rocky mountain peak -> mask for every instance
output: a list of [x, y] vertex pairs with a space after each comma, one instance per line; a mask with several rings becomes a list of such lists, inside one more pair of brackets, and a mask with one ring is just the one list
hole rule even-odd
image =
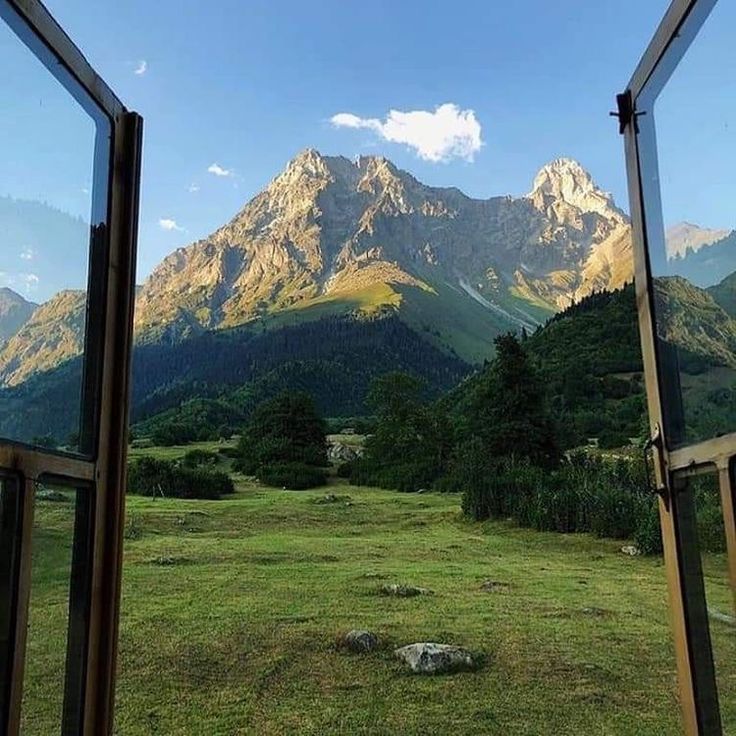
[[0, 287], [0, 345], [15, 334], [30, 318], [38, 305], [28, 301], [18, 293], [7, 287]]
[[535, 177], [532, 190], [528, 196], [540, 210], [552, 203], [563, 202], [576, 208], [584, 213], [593, 212], [610, 219], [622, 220], [622, 213], [616, 206], [611, 195], [598, 187], [589, 173], [577, 161], [567, 158], [558, 158], [544, 166]]
[[0, 315], [4, 313], [8, 309], [13, 306], [29, 303], [20, 294], [7, 287], [0, 287]]
[[689, 222], [681, 222], [668, 228], [666, 232], [666, 241], [668, 256], [685, 256], [689, 251], [694, 253], [702, 248], [713, 244], [729, 235], [730, 231], [725, 229], [715, 229], [705, 228]]

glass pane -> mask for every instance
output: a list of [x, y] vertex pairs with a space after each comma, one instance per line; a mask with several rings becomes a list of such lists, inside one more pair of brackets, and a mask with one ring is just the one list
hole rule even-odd
[[14, 72], [2, 75], [3, 114], [0, 118], [0, 365], [0, 437], [66, 451], [90, 453], [90, 420], [82, 420], [94, 398], [95, 359], [91, 352], [101, 341], [89, 338], [90, 350], [85, 351], [85, 334], [95, 330], [100, 309], [89, 310], [102, 284], [89, 285], [91, 271], [104, 257], [110, 125], [60, 65], [21, 25], [5, 2], [0, 2], [0, 67]]
[[0, 476], [0, 731], [2, 730], [7, 714], [10, 678], [13, 630], [14, 586], [17, 574], [19, 530], [20, 526], [20, 500], [19, 487], [15, 479]]
[[733, 595], [730, 585], [724, 525], [718, 476], [714, 473], [692, 480], [692, 487], [695, 497], [698, 532], [710, 630], [723, 728], [725, 736], [736, 734], [736, 614]]
[[91, 498], [89, 492], [50, 485], [37, 484], [35, 488], [35, 509], [32, 536], [32, 565], [28, 628], [21, 717], [21, 732], [24, 736], [79, 733], [79, 717], [87, 616]]
[[647, 228], [654, 289], [656, 327], [659, 343], [668, 441], [675, 447], [736, 431], [736, 214], [732, 205], [733, 172], [736, 167], [736, 142], [732, 101], [736, 95], [736, 58], [733, 54], [731, 29], [736, 21], [736, 4], [722, 1], [717, 6], [680, 60], [680, 49], [684, 49], [704, 18], [694, 14], [676, 41], [672, 52], [655, 74], [646, 93], [637, 101], [642, 138], [642, 156]]

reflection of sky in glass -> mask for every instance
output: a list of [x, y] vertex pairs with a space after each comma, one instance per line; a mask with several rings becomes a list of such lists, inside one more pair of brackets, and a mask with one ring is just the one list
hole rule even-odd
[[0, 68], [12, 71], [3, 73], [2, 94], [4, 114], [0, 116], [0, 287], [6, 286], [34, 301], [44, 301], [63, 288], [85, 288], [89, 239], [88, 223], [90, 218], [95, 132], [95, 122], [4, 23], [0, 21]]
[[713, 11], [657, 101], [656, 114], [663, 213], [666, 227], [685, 221], [705, 227], [730, 230], [736, 228], [736, 213], [733, 208], [736, 185], [736, 61], [733, 30], [736, 26], [736, 4], [732, 2], [719, 2]]

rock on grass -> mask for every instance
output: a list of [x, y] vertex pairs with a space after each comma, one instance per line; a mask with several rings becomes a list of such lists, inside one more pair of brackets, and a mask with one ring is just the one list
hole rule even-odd
[[341, 636], [338, 641], [339, 646], [352, 652], [358, 654], [368, 653], [376, 650], [379, 645], [379, 639], [375, 633], [365, 630], [360, 630], [354, 629]]
[[414, 674], [442, 674], [463, 671], [470, 671], [476, 669], [479, 664], [471, 653], [467, 650], [458, 646], [429, 642], [421, 642], [408, 645], [395, 650], [395, 656], [403, 662]]

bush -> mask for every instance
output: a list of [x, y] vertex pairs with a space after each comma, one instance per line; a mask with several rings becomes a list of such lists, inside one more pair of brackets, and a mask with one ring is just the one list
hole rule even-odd
[[350, 472], [349, 478], [352, 485], [373, 486], [405, 492], [413, 492], [432, 487], [436, 473], [431, 463], [424, 462], [420, 459], [407, 461], [402, 463], [395, 462], [382, 464], [371, 457], [363, 457], [346, 464], [342, 472]]
[[464, 514], [476, 520], [513, 517], [521, 524], [528, 524], [533, 503], [543, 483], [545, 475], [541, 470], [531, 465], [528, 461], [509, 458], [493, 460], [478, 441], [467, 447], [461, 458], [455, 460], [451, 473], [440, 486], [448, 490], [464, 486], [462, 508]]
[[354, 470], [354, 465], [355, 461], [346, 461], [337, 465], [336, 474], [337, 476], [344, 479], [349, 479], [352, 477]]
[[698, 541], [701, 551], [718, 553], [726, 551], [726, 542], [724, 522], [719, 489], [717, 483], [717, 478], [713, 475], [691, 480], [695, 496]]
[[584, 508], [580, 486], [566, 482], [565, 476], [555, 475], [550, 477], [550, 482], [539, 487], [530, 514], [534, 528], [540, 531], [553, 531], [563, 533], [582, 531], [581, 521], [584, 516]]
[[651, 555], [660, 555], [663, 551], [658, 502], [656, 496], [644, 504], [642, 514], [636, 531], [634, 535], [634, 540], [635, 544], [642, 554]]
[[218, 447], [217, 453], [222, 457], [228, 458], [232, 459], [239, 458], [239, 450], [235, 447], [229, 447]]
[[128, 493], [154, 497], [181, 498], [218, 499], [223, 495], [235, 492], [231, 478], [227, 474], [199, 467], [195, 468], [181, 466], [174, 462], [145, 456], [129, 464], [128, 475]]
[[260, 466], [258, 473], [258, 477], [261, 482], [270, 486], [286, 488], [292, 490], [302, 490], [321, 486], [325, 484], [327, 479], [325, 469], [299, 462], [283, 462]]
[[217, 454], [213, 452], [197, 448], [190, 450], [184, 455], [182, 462], [184, 466], [189, 467], [212, 466], [216, 465], [218, 460]]
[[636, 534], [647, 514], [648, 499], [643, 465], [637, 461], [603, 459], [580, 453], [570, 455], [556, 472], [546, 472], [528, 463], [511, 458], [491, 459], [480, 443], [472, 442], [452, 462], [451, 471], [437, 486], [440, 490], [464, 489], [462, 507], [465, 514], [476, 520], [513, 517], [520, 526], [563, 533], [590, 532], [600, 537], [630, 538]]

